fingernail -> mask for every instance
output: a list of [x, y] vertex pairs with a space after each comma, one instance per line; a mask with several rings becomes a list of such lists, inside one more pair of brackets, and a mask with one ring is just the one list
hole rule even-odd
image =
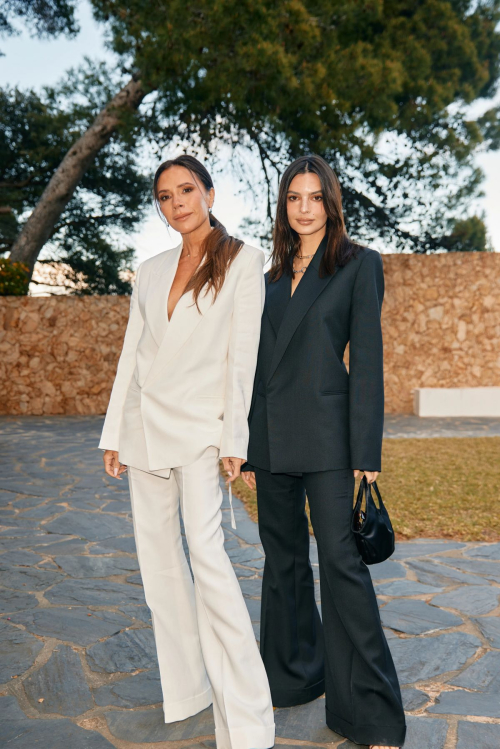
[[228, 471], [228, 476], [231, 477], [232, 477], [233, 473], [230, 471]]
[[118, 471], [118, 469], [116, 468], [114, 468], [113, 471], [114, 476], [117, 477]]

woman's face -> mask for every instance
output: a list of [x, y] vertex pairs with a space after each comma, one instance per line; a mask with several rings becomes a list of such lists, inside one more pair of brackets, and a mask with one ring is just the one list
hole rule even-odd
[[292, 229], [300, 235], [311, 235], [323, 230], [327, 221], [327, 215], [325, 211], [320, 179], [317, 174], [311, 173], [297, 174], [291, 182], [287, 195], [287, 214], [289, 223]]
[[208, 221], [209, 211], [213, 204], [215, 195], [213, 188], [208, 191], [196, 176], [189, 170], [183, 166], [175, 165], [161, 173], [157, 183], [157, 196], [161, 211], [170, 226], [182, 234], [188, 234], [199, 228], [203, 223]]

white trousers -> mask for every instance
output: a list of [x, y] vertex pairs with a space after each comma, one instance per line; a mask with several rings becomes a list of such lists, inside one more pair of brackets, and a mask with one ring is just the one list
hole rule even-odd
[[[219, 483], [219, 450], [210, 446], [198, 460], [189, 465], [172, 469], [168, 479], [129, 466], [128, 471], [137, 552], [147, 603], [151, 611], [159, 664], [166, 722], [180, 721], [204, 709], [213, 702], [217, 749], [267, 749], [274, 745], [274, 719], [269, 685], [246, 606], [232, 565], [224, 549], [224, 537], [221, 525], [222, 492]], [[183, 549], [180, 529], [179, 500], [189, 549], [194, 582]]]

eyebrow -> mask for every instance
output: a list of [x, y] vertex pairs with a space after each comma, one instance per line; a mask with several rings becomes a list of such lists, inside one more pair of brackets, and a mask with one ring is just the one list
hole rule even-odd
[[[296, 195], [300, 195], [301, 193], [295, 191], [289, 190], [288, 189], [288, 193], [291, 193]], [[322, 190], [317, 190], [319, 191], [314, 191], [308, 194], [314, 195], [322, 192]]]
[[[182, 183], [177, 186], [178, 188], [186, 186], [195, 186], [193, 183], [189, 182], [184, 182], [186, 183]], [[158, 194], [160, 194], [164, 192], [169, 192], [169, 190], [163, 189], [159, 191]]]

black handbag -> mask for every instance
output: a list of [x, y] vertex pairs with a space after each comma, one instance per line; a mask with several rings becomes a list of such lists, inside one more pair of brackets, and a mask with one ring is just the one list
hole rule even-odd
[[[376, 564], [382, 562], [391, 556], [395, 549], [395, 540], [393, 528], [387, 511], [384, 505], [376, 482], [369, 484], [365, 476], [363, 476], [360, 484], [356, 501], [354, 508], [351, 526], [359, 552], [363, 560], [367, 565]], [[372, 496], [372, 486], [377, 496], [379, 505], [378, 508]], [[363, 498], [364, 494], [366, 498], [364, 509], [363, 506]]]

